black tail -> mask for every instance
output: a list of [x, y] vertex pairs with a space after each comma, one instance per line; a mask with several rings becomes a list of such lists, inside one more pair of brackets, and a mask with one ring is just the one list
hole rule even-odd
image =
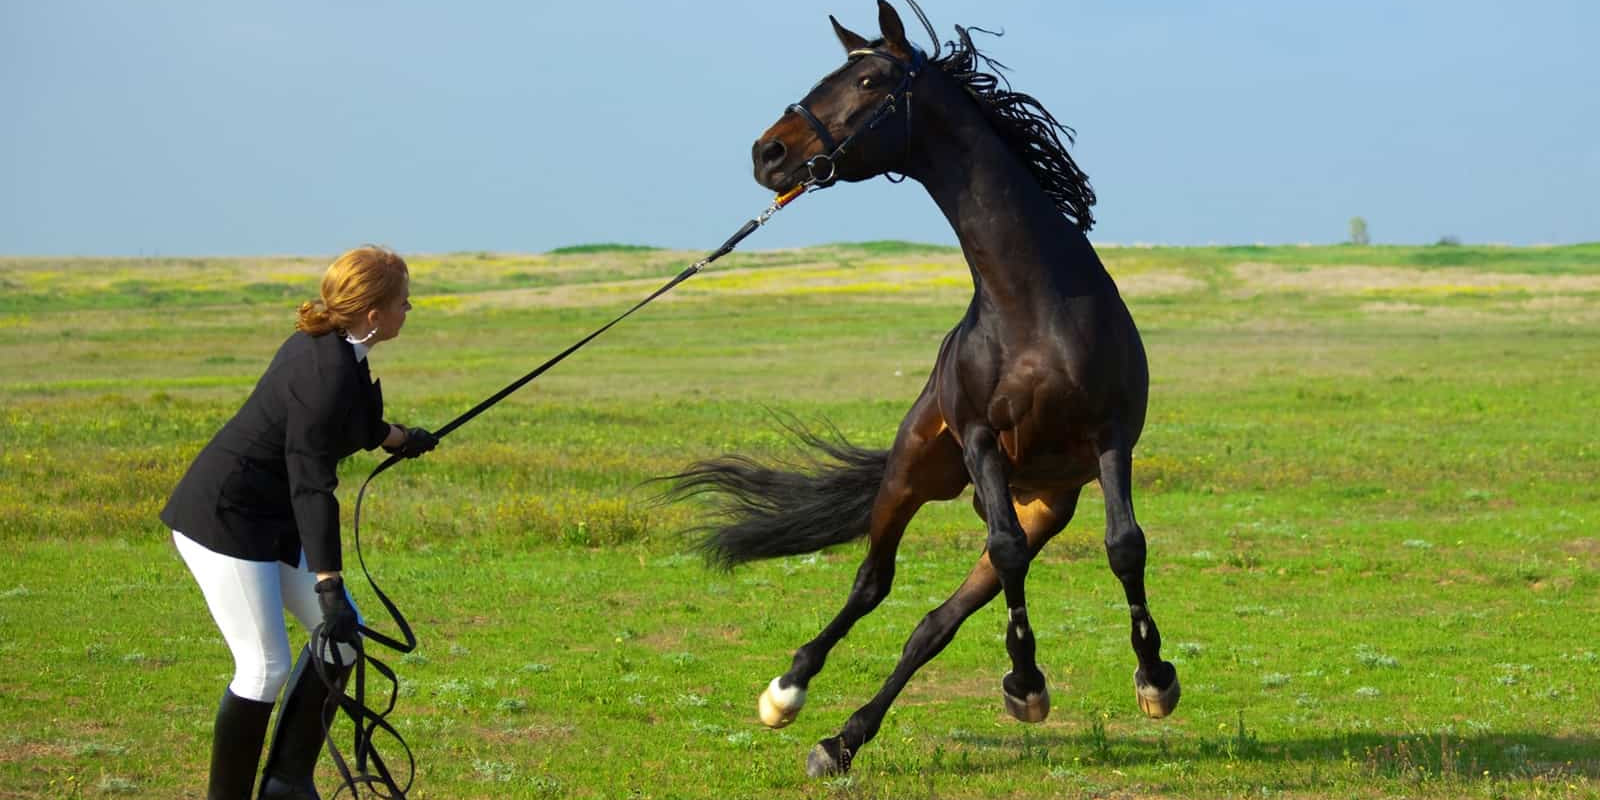
[[808, 458], [807, 463], [767, 466], [745, 456], [733, 455], [696, 463], [685, 472], [661, 479], [675, 484], [665, 495], [671, 501], [705, 493], [723, 495], [715, 522], [689, 531], [703, 535], [697, 545], [710, 562], [728, 568], [748, 561], [813, 552], [858, 538], [868, 533], [872, 507], [888, 462], [888, 451], [853, 448], [836, 429], [830, 429], [836, 442], [825, 439], [791, 420], [784, 423], [797, 441], [824, 456]]

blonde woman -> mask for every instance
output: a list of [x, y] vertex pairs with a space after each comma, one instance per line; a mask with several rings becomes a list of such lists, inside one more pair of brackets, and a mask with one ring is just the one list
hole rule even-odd
[[[354, 642], [359, 617], [343, 584], [336, 462], [358, 450], [379, 447], [413, 458], [434, 448], [438, 440], [426, 430], [384, 422], [380, 386], [369, 376], [368, 355], [373, 348], [400, 335], [409, 309], [409, 273], [403, 258], [388, 249], [368, 246], [345, 252], [324, 273], [319, 300], [301, 305], [295, 331], [280, 348], [242, 407], [200, 452], [160, 513], [234, 657], [235, 672], [221, 700], [215, 723], [208, 800], [249, 800], [274, 700], [288, 683], [261, 782], [259, 798], [318, 798], [312, 777], [323, 740], [326, 688], [307, 662], [312, 654], [303, 649], [293, 671], [284, 614], [285, 608], [309, 629], [324, 621], [336, 642]], [[341, 645], [342, 669], [353, 660], [353, 651]]]

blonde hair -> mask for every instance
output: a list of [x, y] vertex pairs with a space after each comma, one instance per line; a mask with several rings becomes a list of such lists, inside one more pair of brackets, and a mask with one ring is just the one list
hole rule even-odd
[[409, 280], [409, 272], [405, 261], [393, 251], [381, 246], [368, 245], [345, 252], [329, 266], [322, 279], [319, 300], [303, 302], [299, 308], [296, 329], [314, 336], [320, 336], [334, 330], [348, 330], [359, 323], [369, 310], [383, 305], [402, 295]]

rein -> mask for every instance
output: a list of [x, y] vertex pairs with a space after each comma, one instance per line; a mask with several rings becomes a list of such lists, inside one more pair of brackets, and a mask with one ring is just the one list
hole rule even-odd
[[[335, 743], [330, 722], [323, 727], [327, 748], [342, 781], [334, 797], [349, 789], [353, 797], [360, 797], [360, 785], [368, 786], [373, 795], [384, 800], [404, 800], [415, 778], [415, 757], [388, 717], [396, 705], [399, 687], [396, 672], [366, 650], [367, 640], [401, 654], [413, 652], [419, 642], [401, 610], [376, 583], [365, 561], [360, 538], [361, 509], [366, 491], [373, 479], [405, 458], [395, 453], [379, 464], [364, 480], [358, 492], [353, 514], [353, 535], [357, 556], [365, 578], [400, 634], [397, 640], [361, 623], [355, 643], [344, 643], [357, 652], [353, 668], [354, 692], [346, 695], [347, 680], [342, 680], [333, 664], [339, 664], [338, 643], [331, 640], [321, 622], [311, 631], [312, 666], [329, 689], [329, 704], [346, 713], [354, 723], [353, 769]], [[689, 266], [640, 302], [440, 428], [433, 435], [441, 440], [645, 306], [729, 252], [778, 212], [808, 190], [823, 188], [811, 179], [775, 197], [771, 205], [755, 218], [749, 220], [712, 253]], [[373, 736], [379, 731], [393, 738], [402, 748], [407, 763], [405, 783], [401, 786], [373, 744]], [[367, 704], [367, 665], [389, 682], [389, 698], [381, 712]]]
[[[875, 128], [885, 119], [897, 111], [902, 100], [905, 108], [906, 148], [909, 152], [913, 94], [910, 87], [927, 63], [927, 58], [921, 50], [913, 47], [911, 60], [907, 61], [878, 49], [860, 49], [849, 52], [848, 57], [851, 61], [860, 57], [876, 57], [889, 61], [902, 69], [902, 78], [895, 88], [891, 90], [866, 121], [837, 143], [829, 130], [802, 101], [790, 104], [786, 110], [795, 113], [806, 121], [818, 138], [824, 151], [804, 162], [809, 174], [809, 182], [819, 188], [831, 186], [837, 179], [837, 161], [861, 133]], [[904, 181], [904, 175], [900, 179], [890, 178], [891, 182]]]

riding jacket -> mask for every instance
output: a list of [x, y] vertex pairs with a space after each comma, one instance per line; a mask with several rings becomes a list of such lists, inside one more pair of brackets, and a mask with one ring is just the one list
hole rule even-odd
[[221, 554], [252, 561], [281, 561], [296, 566], [303, 548], [308, 568], [315, 572], [342, 570], [339, 505], [335, 495], [337, 461], [359, 449], [378, 448], [390, 430], [383, 420], [381, 388], [371, 377], [365, 358], [358, 359], [354, 345], [337, 332], [316, 336], [297, 331], [284, 342], [242, 407], [203, 448], [172, 493], [159, 518], [170, 528]]

